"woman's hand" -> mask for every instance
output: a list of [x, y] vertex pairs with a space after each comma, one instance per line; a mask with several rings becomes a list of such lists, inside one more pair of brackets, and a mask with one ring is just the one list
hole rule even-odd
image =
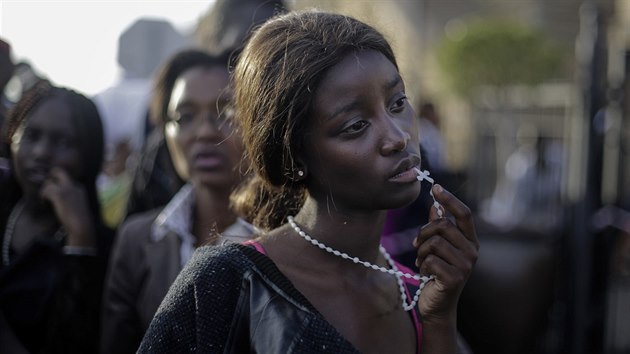
[[42, 186], [41, 191], [41, 195], [43, 199], [50, 201], [57, 216], [68, 235], [65, 246], [90, 247], [94, 247], [95, 243], [94, 236], [95, 232], [94, 223], [92, 217], [86, 192], [82, 185], [72, 180], [68, 173], [64, 170], [58, 167], [51, 168], [51, 170], [48, 178]]
[[436, 209], [432, 206], [429, 221], [422, 229], [414, 241], [414, 245], [417, 249], [417, 258], [416, 263], [422, 275], [435, 275], [435, 279], [427, 283], [422, 292], [419, 302], [420, 311], [424, 322], [434, 322], [453, 325], [456, 318], [456, 314], [459, 297], [477, 259], [479, 244], [470, 210], [466, 205], [439, 185], [434, 185], [433, 194], [435, 198], [452, 217], [439, 217]]

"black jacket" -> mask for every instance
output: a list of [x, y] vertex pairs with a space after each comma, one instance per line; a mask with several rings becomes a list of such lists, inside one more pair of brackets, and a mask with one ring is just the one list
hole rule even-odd
[[277, 268], [269, 258], [251, 247], [239, 244], [232, 244], [218, 247], [203, 247], [198, 249], [192, 259], [179, 275], [160, 307], [143, 339], [139, 353], [182, 353], [189, 352], [212, 353], [359, 353], [356, 349], [334, 328], [323, 317]]

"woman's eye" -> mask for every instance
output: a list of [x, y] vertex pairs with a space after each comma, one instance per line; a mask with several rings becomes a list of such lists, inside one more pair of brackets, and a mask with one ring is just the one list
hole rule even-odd
[[346, 127], [343, 131], [344, 133], [349, 134], [353, 134], [362, 131], [368, 124], [368, 122], [362, 120], [360, 121], [354, 122], [354, 123]]
[[55, 141], [57, 147], [66, 149], [69, 148], [73, 147], [73, 143], [74, 143], [73, 139], [65, 137], [60, 137], [56, 139], [56, 143]]
[[193, 113], [189, 112], [179, 112], [178, 111], [176, 120], [179, 125], [183, 126], [188, 125], [194, 121], [194, 119], [195, 115]]
[[404, 108], [406, 104], [407, 98], [408, 97], [404, 96], [395, 101], [392, 107], [392, 111], [397, 112], [401, 112]]
[[232, 120], [234, 113], [233, 115], [233, 110], [230, 108], [223, 108], [219, 113], [216, 118], [216, 121], [221, 125], [228, 123]]
[[24, 142], [33, 142], [37, 140], [39, 136], [39, 134], [37, 131], [30, 129], [25, 129], [21, 137], [21, 141]]

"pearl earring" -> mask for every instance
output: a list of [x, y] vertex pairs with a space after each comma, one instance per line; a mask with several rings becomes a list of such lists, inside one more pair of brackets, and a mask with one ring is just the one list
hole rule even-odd
[[299, 169], [297, 173], [299, 177], [303, 177], [304, 175], [304, 171], [300, 170]]

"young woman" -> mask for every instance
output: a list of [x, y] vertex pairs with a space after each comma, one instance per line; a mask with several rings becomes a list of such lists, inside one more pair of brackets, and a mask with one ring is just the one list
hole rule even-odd
[[93, 353], [98, 347], [98, 324], [102, 286], [112, 232], [102, 225], [95, 184], [103, 158], [103, 140], [101, 120], [94, 103], [84, 96], [71, 90], [55, 87], [46, 82], [41, 82], [19, 101], [8, 118], [8, 137], [12, 172], [0, 197], [0, 230], [2, 234], [2, 249], [0, 269], [0, 332], [3, 353]]
[[241, 165], [243, 150], [239, 134], [235, 132], [232, 120], [232, 93], [228, 69], [228, 55], [213, 56], [199, 50], [186, 50], [175, 55], [165, 64], [156, 81], [153, 114], [161, 119], [170, 156], [180, 177], [187, 182], [165, 207], [131, 216], [121, 227], [113, 252], [105, 289], [101, 349], [102, 353], [135, 353], [154, 314], [172, 282], [198, 246], [206, 244], [220, 244], [228, 241], [245, 242], [253, 232], [253, 227], [235, 214], [230, 208], [230, 195], [248, 167]]
[[[420, 276], [415, 276], [394, 262], [379, 245], [387, 209], [402, 207], [416, 199], [421, 189], [416, 170], [421, 160], [414, 111], [410, 106], [392, 49], [380, 33], [366, 24], [346, 16], [312, 11], [289, 13], [266, 22], [253, 35], [242, 52], [235, 70], [236, 114], [256, 177], [234, 198], [264, 232], [248, 244], [199, 249], [169, 291], [144, 338], [139, 352], [158, 352], [359, 353], [452, 353], [456, 351], [456, 315], [458, 299], [477, 257], [478, 242], [469, 209], [446, 190], [437, 185], [431, 190], [443, 209], [431, 211], [430, 222], [419, 230], [415, 242]], [[439, 216], [446, 210], [449, 218]]]

